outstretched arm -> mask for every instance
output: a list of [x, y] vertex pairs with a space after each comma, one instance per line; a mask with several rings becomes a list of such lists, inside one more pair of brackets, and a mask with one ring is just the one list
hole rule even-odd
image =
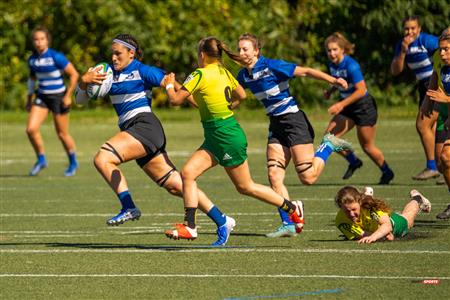
[[[163, 86], [165, 86], [169, 100], [172, 105], [178, 106], [180, 105], [191, 95], [185, 88], [181, 87], [179, 90], [175, 91], [175, 73], [171, 73], [166, 75], [165, 74]], [[194, 100], [195, 106], [196, 104]]]
[[389, 235], [393, 229], [390, 220], [389, 215], [385, 214], [380, 217], [379, 223], [380, 225], [378, 228], [375, 232], [368, 236], [362, 237], [358, 242], [359, 244], [366, 243], [372, 243]]
[[342, 78], [336, 78], [328, 74], [316, 69], [305, 67], [303, 67], [297, 66], [294, 71], [294, 76], [299, 77], [305, 77], [305, 76], [324, 81], [329, 83], [330, 84], [339, 88], [339, 87], [345, 90], [348, 89], [348, 85], [346, 81]]

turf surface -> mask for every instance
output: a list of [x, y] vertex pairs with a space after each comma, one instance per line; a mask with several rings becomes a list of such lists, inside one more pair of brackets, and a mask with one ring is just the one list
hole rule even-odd
[[[313, 186], [303, 186], [299, 182], [291, 165], [285, 181], [292, 198], [304, 200], [306, 213], [305, 231], [296, 238], [268, 239], [263, 235], [279, 226], [279, 220], [274, 208], [237, 193], [222, 168], [214, 168], [199, 180], [199, 185], [223, 211], [236, 219], [237, 225], [225, 249], [208, 246], [215, 241], [215, 227], [205, 215], [199, 214], [199, 238], [193, 242], [168, 240], [162, 232], [182, 219], [182, 202], [151, 182], [133, 161], [122, 166], [132, 194], [143, 213], [141, 220], [113, 228], [105, 226], [105, 220], [119, 211], [118, 201], [92, 165], [92, 157], [103, 142], [117, 131], [114, 117], [100, 116], [96, 122], [79, 114], [71, 124], [71, 131], [77, 142], [80, 168], [75, 178], [62, 177], [67, 161], [50, 121], [44, 124], [42, 131], [46, 145], [49, 168], [32, 179], [27, 174], [35, 159], [25, 134], [24, 114], [17, 114], [17, 122], [10, 116], [1, 122], [0, 165], [0, 295], [2, 299], [103, 299], [107, 298], [174, 299], [446, 299], [450, 292], [450, 222], [435, 219], [435, 215], [449, 203], [449, 195], [445, 187], [435, 185], [435, 181], [415, 182], [410, 177], [424, 168], [424, 159], [412, 119], [380, 118], [377, 143], [395, 172], [395, 179], [390, 186], [377, 186], [380, 172], [356, 144], [357, 153], [364, 162], [364, 167], [346, 182], [341, 179], [346, 167], [343, 159], [333, 154], [318, 183]], [[416, 187], [431, 200], [433, 206], [431, 215], [420, 215], [412, 232], [402, 240], [365, 245], [342, 240], [334, 226], [335, 207], [333, 201], [334, 193], [345, 184], [374, 187], [376, 195], [386, 199], [395, 209], [401, 210], [411, 189]], [[197, 115], [187, 118], [162, 118], [168, 140], [168, 153], [177, 166], [181, 167], [189, 155], [202, 141], [202, 132]], [[268, 124], [261, 118], [242, 118], [237, 114], [249, 140], [249, 161], [254, 181], [266, 184], [265, 144]], [[312, 118], [318, 140], [326, 125], [324, 118]], [[423, 284], [422, 279], [438, 279], [440, 284]], [[357, 144], [353, 130], [346, 137]], [[169, 114], [184, 114], [180, 111]]]

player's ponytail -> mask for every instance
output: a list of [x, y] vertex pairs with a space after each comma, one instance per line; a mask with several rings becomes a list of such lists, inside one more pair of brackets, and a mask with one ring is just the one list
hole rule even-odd
[[339, 190], [335, 197], [335, 203], [340, 209], [343, 204], [358, 203], [364, 208], [368, 210], [379, 210], [388, 213], [390, 213], [392, 210], [383, 200], [379, 199], [360, 191], [356, 188], [352, 186], [345, 186]]
[[198, 53], [203, 52], [208, 56], [212, 58], [216, 58], [220, 63], [222, 59], [222, 52], [226, 53], [228, 57], [234, 61], [239, 64], [243, 64], [243, 61], [238, 54], [234, 53], [229, 49], [227, 45], [215, 37], [211, 36], [212, 37], [207, 37], [202, 39], [199, 43], [198, 48]]
[[338, 32], [334, 32], [334, 33], [327, 37], [325, 40], [324, 44], [325, 48], [327, 48], [329, 43], [337, 43], [340, 48], [344, 49], [344, 53], [350, 55], [352, 55], [354, 52], [355, 45], [349, 42], [342, 33]]
[[134, 37], [130, 34], [118, 34], [113, 40], [113, 42], [118, 42], [122, 44], [127, 48], [135, 51], [135, 58], [139, 60], [140, 62], [143, 58], [143, 52], [139, 45], [139, 44], [135, 37]]

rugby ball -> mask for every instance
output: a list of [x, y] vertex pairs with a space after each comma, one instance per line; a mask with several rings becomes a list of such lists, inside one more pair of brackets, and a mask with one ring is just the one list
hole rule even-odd
[[92, 68], [94, 69], [98, 69], [97, 72], [100, 73], [105, 73], [108, 75], [107, 76], [105, 80], [103, 80], [102, 84], [94, 84], [92, 83], [87, 85], [87, 91], [86, 89], [87, 94], [91, 100], [95, 100], [99, 98], [102, 98], [107, 95], [111, 88], [111, 87], [113, 80], [113, 72], [109, 64], [105, 63], [99, 63]]

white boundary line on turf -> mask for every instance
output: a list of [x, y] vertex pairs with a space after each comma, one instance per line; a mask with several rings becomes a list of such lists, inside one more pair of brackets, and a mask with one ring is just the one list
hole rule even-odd
[[[4, 213], [0, 214], [0, 218], [5, 217], [111, 217], [113, 213], [38, 213], [12, 214]], [[227, 214], [230, 216], [274, 216], [278, 214], [272, 212], [250, 213], [242, 213], [236, 212], [234, 213], [232, 212]], [[145, 213], [141, 215], [144, 216], [163, 217], [170, 216], [185, 216], [181, 213]], [[333, 216], [336, 215], [336, 211], [332, 213], [308, 213], [308, 215], [329, 215]], [[206, 218], [206, 215], [199, 215], [198, 217], [202, 218]]]
[[[182, 246], [158, 245], [153, 246], [149, 245], [149, 249], [0, 249], [0, 253], [27, 254], [63, 253], [146, 253], [214, 253], [228, 253], [232, 252], [239, 253], [248, 253], [252, 252], [267, 253], [291, 252], [298, 253], [329, 253], [352, 254], [423, 254], [450, 255], [450, 251], [442, 250], [387, 250], [365, 249], [367, 250], [359, 249], [287, 249], [285, 248], [281, 249], [275, 248], [271, 249], [245, 248], [241, 248], [223, 247], [223, 248], [208, 246], [185, 246], [191, 248], [185, 248]], [[145, 247], [145, 245], [137, 245], [135, 246]]]
[[342, 279], [370, 279], [405, 280], [421, 280], [426, 279], [449, 280], [450, 276], [426, 276], [422, 277], [412, 276], [370, 276], [348, 275], [320, 274], [306, 274], [302, 275], [298, 274], [272, 274], [274, 275], [266, 274], [154, 274], [145, 273], [141, 274], [0, 274], [0, 277], [55, 277], [59, 278], [64, 277], [68, 278], [91, 277], [143, 277], [166, 278], [234, 278], [319, 278]]

